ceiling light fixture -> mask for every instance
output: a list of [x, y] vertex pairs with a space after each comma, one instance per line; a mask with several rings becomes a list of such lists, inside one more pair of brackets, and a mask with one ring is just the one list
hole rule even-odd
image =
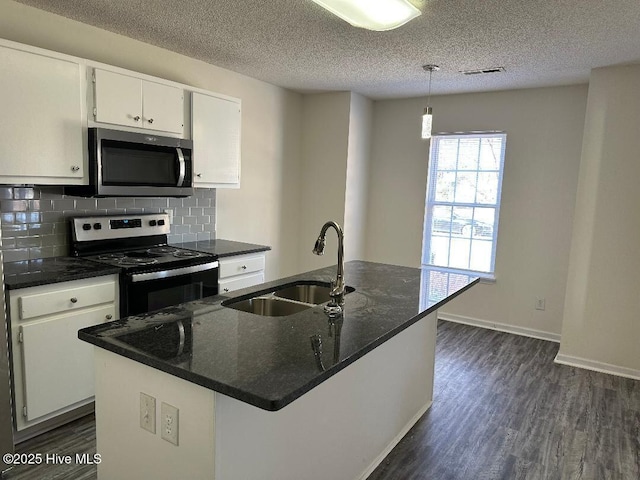
[[379, 0], [375, 1], [365, 0], [313, 0], [314, 2], [356, 27], [377, 31], [384, 31], [393, 29], [403, 25], [417, 16], [421, 15], [421, 11], [407, 0]]
[[432, 109], [430, 105], [431, 85], [431, 77], [433, 72], [441, 69], [438, 65], [428, 64], [423, 66], [424, 70], [429, 72], [429, 81], [427, 101], [427, 106], [424, 111], [422, 118], [422, 130], [421, 139], [430, 139], [432, 131]]

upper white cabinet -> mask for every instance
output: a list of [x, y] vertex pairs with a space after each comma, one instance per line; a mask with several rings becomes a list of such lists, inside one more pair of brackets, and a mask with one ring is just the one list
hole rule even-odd
[[82, 184], [85, 178], [85, 140], [82, 126], [85, 117], [84, 86], [84, 66], [70, 58], [50, 56], [35, 49], [13, 47], [8, 43], [0, 46], [0, 183]]
[[240, 187], [240, 151], [241, 109], [240, 100], [227, 97], [221, 97], [192, 92], [191, 115], [194, 168], [194, 186], [214, 188], [227, 187], [236, 188]]
[[103, 123], [175, 133], [183, 137], [184, 129], [184, 91], [177, 87], [154, 82], [136, 77], [95, 68], [94, 73], [95, 90], [94, 105], [94, 120], [99, 123]]

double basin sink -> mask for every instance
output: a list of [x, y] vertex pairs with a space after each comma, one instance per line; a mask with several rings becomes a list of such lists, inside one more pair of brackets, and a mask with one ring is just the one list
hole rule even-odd
[[[309, 280], [304, 280], [286, 284], [264, 291], [223, 301], [222, 306], [233, 309], [262, 316], [288, 316], [330, 301], [330, 295], [331, 287], [329, 283]], [[356, 289], [346, 286], [345, 295], [352, 292]]]

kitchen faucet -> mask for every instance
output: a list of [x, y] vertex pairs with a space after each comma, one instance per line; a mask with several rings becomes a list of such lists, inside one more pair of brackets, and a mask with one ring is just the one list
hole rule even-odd
[[336, 230], [338, 238], [338, 260], [336, 280], [331, 282], [331, 290], [330, 294], [331, 300], [324, 308], [327, 313], [336, 315], [341, 313], [344, 302], [345, 289], [344, 274], [344, 235], [342, 229], [336, 222], [328, 221], [322, 227], [320, 233], [313, 249], [313, 253], [317, 255], [323, 255], [326, 242], [326, 233], [329, 227], [333, 227]]

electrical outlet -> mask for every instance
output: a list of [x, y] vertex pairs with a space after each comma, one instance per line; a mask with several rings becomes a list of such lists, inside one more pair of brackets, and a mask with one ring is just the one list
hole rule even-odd
[[537, 310], [545, 311], [546, 303], [545, 298], [538, 297], [536, 298], [535, 309]]
[[141, 392], [140, 395], [140, 427], [148, 431], [153, 434], [157, 433], [156, 432], [156, 399], [151, 396]]
[[161, 406], [161, 438], [177, 446], [178, 444], [179, 420], [179, 409], [162, 401]]

